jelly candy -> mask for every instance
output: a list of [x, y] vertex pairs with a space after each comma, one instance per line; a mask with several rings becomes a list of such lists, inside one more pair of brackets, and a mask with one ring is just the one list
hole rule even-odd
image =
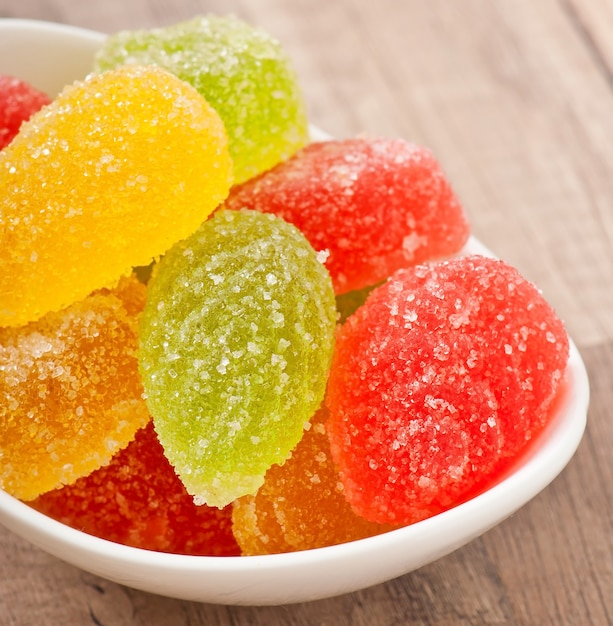
[[331, 274], [336, 293], [340, 294], [372, 285], [385, 279], [396, 269], [421, 262], [447, 257], [459, 251], [469, 237], [469, 226], [466, 217], [438, 163], [429, 151], [400, 139], [370, 138], [354, 138], [313, 143], [271, 170], [232, 189], [224, 207], [230, 209], [254, 209], [275, 214], [298, 227], [317, 250], [328, 250], [329, 256], [326, 265]]
[[295, 227], [274, 216], [251, 211], [240, 212], [220, 210], [190, 237], [173, 247], [156, 267], [148, 286], [148, 297], [141, 323], [140, 367], [149, 406], [163, 450], [188, 490], [199, 501], [221, 508], [240, 496], [256, 491], [270, 465], [284, 461], [303, 434], [303, 429], [323, 399], [332, 350], [336, 313], [330, 277], [315, 251]]
[[569, 352], [569, 342], [564, 327], [537, 289], [506, 263], [477, 255], [397, 271], [387, 282], [371, 292], [365, 304], [349, 317], [338, 333], [326, 400], [330, 413], [328, 429], [333, 457], [338, 465], [346, 496], [357, 513], [378, 523], [406, 524], [431, 516], [475, 495], [501, 475], [544, 427], [564, 373]]
[[17, 78], [5, 75], [0, 75], [0, 150], [10, 143], [19, 130], [22, 123], [28, 119], [43, 106], [50, 102], [50, 98], [26, 82]]
[[150, 419], [145, 402], [138, 370], [137, 350], [138, 312], [144, 306], [145, 288], [134, 278], [124, 278], [117, 290], [102, 290], [60, 312], [52, 312], [37, 321], [21, 327], [0, 328], [0, 434], [0, 488], [23, 500], [30, 500], [45, 492], [71, 482], [107, 463], [118, 449], [127, 445], [136, 431]]
[[239, 555], [240, 551], [232, 534], [231, 519], [231, 508], [221, 509], [195, 505], [164, 456], [151, 422], [137, 432], [133, 441], [111, 459], [109, 464], [78, 480], [73, 484], [44, 494], [29, 504], [36, 509], [68, 525], [101, 538], [140, 548], [182, 554], [218, 556]]
[[96, 289], [112, 284], [137, 265], [146, 265], [176, 241], [190, 234], [227, 194], [231, 181], [231, 164], [227, 150], [227, 138], [220, 118], [194, 89], [162, 68], [130, 66], [92, 77], [66, 88], [53, 102], [23, 124], [17, 137], [0, 154], [0, 214], [0, 326], [19, 326], [83, 298]]
[[344, 498], [342, 485], [331, 457], [325, 425], [327, 412], [323, 406], [311, 420], [311, 425], [292, 453], [290, 458], [281, 465], [273, 465], [266, 474], [264, 482], [255, 495], [248, 495], [238, 499], [233, 504], [233, 531], [244, 555], [280, 553], [323, 547], [348, 542], [377, 534], [392, 529], [365, 520], [357, 516]]
[[95, 65], [97, 70], [104, 70], [130, 63], [155, 64], [164, 67], [195, 87], [218, 112], [225, 124], [230, 142], [230, 152], [234, 165], [236, 182], [243, 181], [287, 158], [308, 141], [308, 127], [303, 99], [296, 75], [278, 41], [269, 35], [231, 16], [199, 16], [188, 21], [157, 29], [120, 32], [109, 37], [98, 52]]

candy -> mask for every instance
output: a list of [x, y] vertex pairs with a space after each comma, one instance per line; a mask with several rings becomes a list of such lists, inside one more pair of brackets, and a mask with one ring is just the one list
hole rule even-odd
[[128, 444], [136, 431], [150, 419], [142, 394], [143, 390], [138, 371], [137, 351], [138, 311], [144, 306], [145, 288], [135, 278], [125, 278], [116, 290], [102, 290], [58, 313], [50, 313], [36, 322], [17, 328], [0, 328], [0, 439], [0, 488], [21, 499], [30, 500], [63, 484], [67, 484], [107, 463], [115, 452]]
[[236, 182], [241, 182], [287, 158], [308, 141], [308, 127], [303, 100], [296, 75], [278, 41], [271, 36], [231, 16], [201, 16], [185, 22], [158, 29], [120, 32], [108, 38], [97, 54], [95, 66], [98, 71], [130, 63], [155, 64], [164, 67], [195, 87], [217, 111], [223, 120], [229, 135], [230, 151], [234, 164]]
[[398, 271], [383, 285], [377, 288], [339, 331], [326, 400], [331, 415], [327, 424], [333, 457], [338, 465], [348, 501], [359, 515], [380, 523], [408, 524], [443, 511], [473, 496], [496, 480], [522, 452], [548, 421], [551, 406], [561, 383], [569, 352], [569, 342], [561, 321], [532, 284], [504, 262], [476, 255]]
[[248, 208], [275, 214], [298, 227], [316, 249], [330, 251], [326, 265], [331, 274], [336, 293], [340, 294], [372, 285], [385, 279], [396, 269], [421, 262], [450, 256], [460, 250], [469, 236], [469, 226], [463, 211], [438, 163], [429, 151], [400, 139], [368, 138], [316, 142], [301, 150], [289, 160], [254, 179], [233, 188], [225, 204], [228, 209]]
[[131, 66], [95, 76], [66, 88], [56, 100], [22, 125], [19, 135], [0, 153], [0, 215], [0, 326], [21, 325], [82, 299], [94, 290], [113, 283], [137, 265], [146, 265], [178, 240], [190, 234], [227, 194], [231, 180], [231, 169], [224, 128], [218, 116], [193, 88], [161, 68]]
[[231, 521], [231, 508], [221, 509], [195, 505], [164, 456], [151, 422], [147, 426], [137, 432], [133, 441], [113, 457], [109, 464], [78, 480], [74, 484], [46, 493], [31, 503], [34, 508], [70, 526], [105, 539], [140, 548], [180, 554], [223, 556], [239, 555], [240, 551], [232, 534]]
[[264, 482], [255, 495], [245, 496], [233, 502], [233, 531], [243, 553], [247, 555], [280, 553], [317, 548], [348, 542], [381, 533], [391, 528], [369, 522], [357, 516], [344, 498], [342, 485], [331, 457], [325, 423], [328, 414], [323, 406], [313, 418], [310, 426], [288, 460], [281, 465], [273, 465], [266, 474]]
[[173, 247], [158, 264], [148, 286], [148, 297], [141, 323], [140, 366], [148, 403], [164, 451], [188, 490], [198, 501], [222, 508], [236, 498], [256, 491], [270, 465], [284, 461], [303, 434], [303, 429], [323, 399], [332, 350], [336, 315], [331, 279], [314, 250], [296, 228], [273, 216], [251, 211], [218, 211], [189, 238]]
[[19, 130], [22, 123], [28, 119], [43, 106], [50, 102], [50, 97], [36, 89], [28, 83], [15, 77], [0, 75], [0, 150], [10, 143]]

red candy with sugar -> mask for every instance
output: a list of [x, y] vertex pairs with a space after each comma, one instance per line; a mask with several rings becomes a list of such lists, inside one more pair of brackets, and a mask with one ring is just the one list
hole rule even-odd
[[331, 274], [336, 293], [344, 293], [374, 284], [386, 278], [396, 269], [429, 260], [445, 258], [460, 250], [469, 236], [469, 225], [463, 210], [439, 164], [429, 151], [401, 139], [371, 138], [354, 138], [313, 143], [296, 153], [293, 157], [270, 170], [234, 188], [226, 202], [226, 207], [233, 210], [247, 208], [273, 213], [298, 227], [316, 250], [330, 252], [326, 265]]
[[385, 283], [376, 289], [339, 330], [326, 401], [331, 414], [327, 424], [333, 457], [339, 468], [347, 499], [358, 514], [378, 523], [409, 524], [431, 516], [467, 500], [489, 486], [517, 459], [548, 422], [553, 401], [561, 385], [569, 353], [569, 341], [562, 323], [534, 285], [504, 262], [478, 255], [398, 271]]
[[11, 76], [0, 75], [0, 150], [9, 144], [18, 132], [22, 122], [27, 120], [42, 107], [50, 102], [50, 98], [46, 94], [41, 92], [25, 81]]
[[195, 555], [224, 556], [240, 555], [240, 550], [231, 531], [231, 506], [221, 509], [195, 505], [166, 459], [151, 422], [147, 426], [138, 431], [133, 441], [113, 458], [109, 464], [72, 484], [44, 494], [30, 503], [35, 509], [68, 525], [98, 537], [127, 545], [156, 551]]

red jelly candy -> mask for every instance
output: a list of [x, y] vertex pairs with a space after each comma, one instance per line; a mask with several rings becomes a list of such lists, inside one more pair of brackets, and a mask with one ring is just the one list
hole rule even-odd
[[9, 144], [17, 133], [23, 121], [27, 120], [43, 106], [50, 103], [50, 98], [45, 94], [37, 90], [29, 84], [17, 78], [0, 74], [0, 150]]
[[569, 353], [569, 341], [563, 325], [537, 289], [513, 268], [495, 259], [473, 256], [397, 271], [385, 284], [373, 290], [363, 306], [350, 316], [338, 334], [326, 401], [331, 413], [327, 424], [333, 458], [338, 465], [348, 501], [359, 515], [380, 523], [408, 524], [428, 517], [469, 499], [490, 484], [525, 450], [528, 443], [544, 427], [564, 373]]
[[123, 544], [146, 549], [180, 554], [222, 556], [240, 555], [240, 551], [233, 536], [231, 526], [231, 507], [221, 509], [195, 505], [166, 459], [151, 422], [137, 433], [134, 440], [123, 450], [114, 456], [109, 465], [101, 468], [69, 485], [42, 495], [29, 504], [39, 511], [68, 525], [93, 535]]
[[235, 210], [247, 208], [273, 213], [298, 227], [316, 250], [330, 253], [326, 265], [331, 274], [336, 293], [344, 293], [374, 284], [388, 277], [394, 270], [421, 262], [448, 257], [462, 248], [470, 233], [466, 217], [438, 163], [429, 151], [400, 139], [368, 138], [315, 142], [301, 150], [286, 162], [234, 188], [226, 202], [226, 207]]

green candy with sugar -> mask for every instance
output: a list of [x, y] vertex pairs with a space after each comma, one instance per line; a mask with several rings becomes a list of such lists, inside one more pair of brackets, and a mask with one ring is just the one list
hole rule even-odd
[[99, 72], [130, 63], [159, 65], [195, 87], [221, 117], [228, 131], [230, 152], [234, 165], [235, 182], [242, 182], [284, 160], [306, 144], [309, 136], [305, 105], [295, 71], [279, 42], [269, 34], [232, 16], [205, 15], [165, 27], [148, 30], [123, 31], [108, 37], [97, 53], [94, 69]]
[[140, 324], [140, 368], [149, 408], [166, 455], [195, 501], [221, 507], [244, 495], [254, 493], [262, 483], [267, 469], [286, 460], [304, 432], [304, 428], [323, 400], [333, 348], [336, 319], [335, 299], [331, 279], [319, 255], [297, 229], [276, 216], [252, 211], [220, 210], [190, 237], [174, 246], [159, 263], [148, 286], [147, 302]]

